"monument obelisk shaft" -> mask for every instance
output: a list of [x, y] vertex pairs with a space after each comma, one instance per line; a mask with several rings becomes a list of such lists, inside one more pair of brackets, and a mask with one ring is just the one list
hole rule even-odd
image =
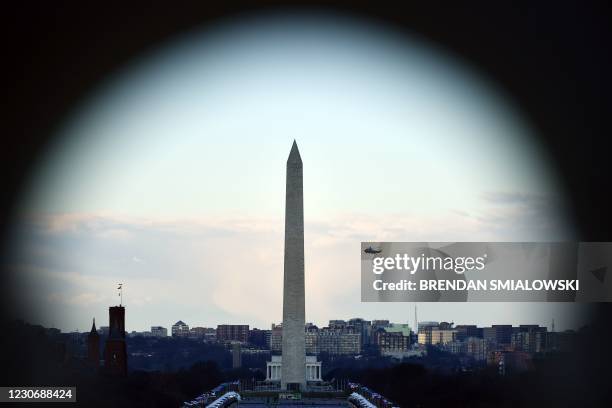
[[303, 202], [303, 171], [302, 162], [296, 142], [294, 141], [287, 163], [286, 188], [285, 237], [284, 260], [283, 322], [282, 331], [282, 359], [281, 386], [282, 390], [291, 389], [299, 389], [304, 390], [306, 386], [305, 365], [305, 296], [304, 273], [304, 225]]

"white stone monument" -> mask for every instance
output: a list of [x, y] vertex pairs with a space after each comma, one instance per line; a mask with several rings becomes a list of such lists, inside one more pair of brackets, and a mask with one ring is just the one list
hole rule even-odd
[[285, 238], [284, 259], [283, 321], [281, 385], [281, 390], [302, 390], [306, 389], [305, 352], [305, 296], [304, 273], [304, 226], [303, 203], [303, 170], [301, 157], [295, 140], [287, 161], [286, 184]]
[[305, 313], [304, 258], [304, 226], [303, 203], [303, 170], [301, 157], [295, 140], [287, 161], [284, 266], [283, 312], [282, 333], [282, 356], [273, 356], [266, 368], [266, 381], [276, 382], [280, 381], [281, 390], [296, 391], [306, 391], [307, 381], [316, 382], [322, 381], [321, 362], [318, 362], [315, 356], [306, 356], [305, 349]]

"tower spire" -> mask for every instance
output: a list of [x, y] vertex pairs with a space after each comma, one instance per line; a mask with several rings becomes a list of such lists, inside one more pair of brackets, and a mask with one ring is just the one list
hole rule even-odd
[[88, 360], [90, 365], [97, 370], [99, 368], [100, 358], [100, 350], [99, 343], [100, 337], [96, 329], [95, 320], [95, 316], [93, 319], [92, 327], [87, 339], [88, 355]]
[[287, 162], [288, 164], [293, 163], [297, 163], [301, 164], [302, 162], [299, 150], [297, 144], [296, 140], [294, 139], [290, 153]]

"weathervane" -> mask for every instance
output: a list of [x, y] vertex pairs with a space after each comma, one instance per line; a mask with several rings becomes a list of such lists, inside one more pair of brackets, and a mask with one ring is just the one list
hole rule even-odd
[[117, 291], [118, 289], [118, 295], [120, 298], [120, 307], [122, 304], [122, 283], [119, 283], [118, 286]]

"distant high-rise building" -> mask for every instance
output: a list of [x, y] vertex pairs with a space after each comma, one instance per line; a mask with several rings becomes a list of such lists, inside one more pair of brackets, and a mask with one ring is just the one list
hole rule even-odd
[[261, 330], [256, 328], [252, 328], [249, 332], [248, 342], [252, 345], [257, 347], [266, 348], [268, 347], [267, 341], [266, 332], [270, 332], [267, 330]]
[[384, 329], [380, 328], [373, 333], [374, 343], [379, 349], [381, 353], [399, 352], [403, 352], [408, 350], [410, 346], [410, 336], [405, 336], [401, 331], [393, 332], [388, 332]]
[[109, 333], [105, 347], [105, 364], [104, 369], [107, 373], [119, 375], [127, 375], [127, 351], [125, 339], [125, 308], [122, 306], [114, 306], [109, 308]]
[[384, 329], [386, 332], [391, 333], [399, 332], [403, 335], [407, 337], [410, 337], [411, 329], [409, 325], [410, 324], [391, 323], [386, 327]]
[[418, 322], [418, 324], [417, 329], [418, 333], [422, 332], [424, 329], [436, 327], [437, 328], [439, 328], [439, 322], [431, 321], [421, 321], [423, 322]]
[[462, 341], [470, 337], [482, 338], [482, 329], [477, 327], [476, 325], [458, 325], [454, 328], [457, 330], [457, 340]]
[[330, 320], [328, 326], [330, 330], [342, 330], [346, 329], [347, 325], [347, 322], [343, 320]]
[[453, 328], [454, 323], [444, 322], [440, 322], [439, 324], [439, 328], [442, 330], [449, 330]]
[[348, 325], [354, 328], [354, 332], [361, 335], [360, 339], [362, 348], [366, 345], [370, 344], [370, 340], [372, 331], [372, 325], [370, 321], [365, 320], [361, 318], [353, 318], [348, 321]]
[[308, 355], [319, 355], [318, 340], [319, 336], [318, 329], [315, 330], [311, 328], [311, 329], [306, 331], [305, 336], [305, 353]]
[[164, 338], [168, 336], [168, 329], [160, 326], [152, 326], [151, 329], [151, 333], [152, 337], [162, 337]]
[[133, 331], [126, 335], [131, 338], [136, 337], [152, 337], [152, 333], [149, 331], [138, 332], [137, 331]]
[[418, 343], [425, 345], [443, 345], [455, 341], [457, 336], [457, 329], [441, 329], [438, 327], [433, 326], [431, 327], [425, 327], [419, 330], [418, 337]]
[[189, 326], [185, 323], [180, 320], [173, 325], [172, 324], [171, 331], [172, 337], [188, 337], [189, 335]]
[[244, 343], [248, 343], [249, 331], [249, 325], [218, 325], [216, 331], [217, 341], [221, 342], [232, 341], [238, 341]]
[[205, 337], [207, 332], [207, 328], [203, 327], [192, 327], [189, 332], [189, 333], [188, 337], [194, 339], [200, 340], [204, 340]]
[[[306, 333], [308, 338], [307, 343], [309, 354], [317, 354], [324, 353], [332, 355], [353, 355], [360, 354], [361, 348], [360, 334], [349, 331], [342, 331], [337, 329], [323, 328], [323, 329], [313, 332]], [[314, 335], [314, 339], [310, 338]]]
[[432, 344], [445, 344], [456, 340], [456, 336], [457, 330], [453, 329], [443, 329], [445, 330], [432, 331]]
[[498, 344], [507, 345], [511, 345], [511, 336], [513, 332], [512, 325], [491, 325], [496, 331], [496, 340]]
[[496, 342], [496, 330], [492, 327], [483, 327], [482, 330], [484, 339], [491, 342]]
[[204, 341], [209, 343], [218, 341], [217, 340], [216, 329], [214, 328], [212, 328], [208, 327], [210, 328], [205, 328], [204, 333]]
[[95, 322], [95, 317], [93, 320], [92, 327], [87, 339], [88, 349], [88, 361], [90, 365], [96, 369], [99, 367], [100, 361], [100, 337], [96, 329]]
[[390, 324], [389, 320], [372, 320], [371, 326], [372, 328], [372, 332], [373, 332], [380, 328], [385, 328], [389, 326]]
[[493, 325], [490, 327], [483, 327], [483, 338], [489, 341], [494, 343], [498, 348], [502, 348], [511, 346], [511, 339], [513, 331], [512, 325]]
[[265, 330], [264, 337], [265, 335], [265, 343], [267, 347], [267, 348], [271, 350], [271, 343], [272, 331], [270, 330]]
[[318, 326], [315, 326], [317, 325], [311, 322], [307, 322], [305, 325], [306, 330], [314, 328], [317, 328], [318, 330]]
[[511, 336], [511, 345], [513, 350], [531, 353], [543, 352], [546, 348], [546, 337], [542, 333], [547, 333], [547, 329], [548, 328], [536, 325], [520, 325]]
[[274, 353], [281, 352], [282, 346], [282, 339], [283, 333], [282, 328], [282, 324], [272, 324], [271, 330], [270, 343], [270, 350]]

